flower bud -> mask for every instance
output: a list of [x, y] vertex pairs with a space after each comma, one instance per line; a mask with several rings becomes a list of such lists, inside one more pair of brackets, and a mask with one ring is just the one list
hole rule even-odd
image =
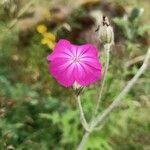
[[114, 42], [114, 34], [113, 29], [109, 24], [107, 17], [103, 17], [103, 21], [99, 28], [98, 34], [99, 34], [100, 41], [105, 44], [113, 44]]
[[83, 90], [83, 86], [82, 86], [76, 82], [74, 82], [73, 87], [75, 94], [79, 95], [82, 91]]
[[100, 39], [102, 43], [107, 44], [115, 42], [113, 41], [114, 39], [113, 35], [114, 37], [113, 33], [114, 35], [113, 30], [111, 26], [107, 26], [105, 25], [101, 27], [100, 26], [99, 35]]
[[81, 84], [80, 86], [77, 82], [74, 82], [73, 87], [74, 90], [80, 89], [81, 88]]

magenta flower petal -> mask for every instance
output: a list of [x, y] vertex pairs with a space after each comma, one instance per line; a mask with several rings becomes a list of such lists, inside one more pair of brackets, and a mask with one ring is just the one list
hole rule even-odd
[[81, 58], [81, 61], [88, 66], [90, 66], [94, 68], [99, 70], [100, 67], [101, 69], [101, 64], [98, 62], [96, 58], [88, 57], [83, 57], [85, 58]]
[[85, 44], [81, 46], [80, 46], [79, 50], [82, 52], [80, 52], [82, 57], [96, 57], [97, 58], [98, 57], [98, 53], [96, 47], [91, 44]]
[[97, 81], [99, 78], [100, 80], [101, 72], [101, 64], [99, 63], [97, 50], [94, 46], [90, 44], [80, 45], [81, 46], [71, 44], [69, 41], [65, 40], [60, 40], [56, 45], [52, 54], [48, 55], [47, 60], [50, 61], [49, 66], [49, 71], [59, 83], [64, 86], [67, 87], [72, 86], [76, 81], [79, 85], [84, 86], [86, 86]]
[[56, 59], [49, 64], [49, 71], [56, 79], [60, 84], [66, 87], [71, 86], [75, 81], [74, 76], [72, 76], [72, 74], [74, 67], [71, 65], [70, 64], [68, 60], [68, 59], [63, 58], [61, 59]]
[[99, 79], [100, 79], [101, 71], [101, 69], [97, 69], [93, 67], [89, 66], [91, 65], [87, 65], [83, 63], [81, 64], [83, 69], [85, 73], [85, 76], [76, 76], [76, 79], [79, 84], [83, 86], [86, 86], [92, 83], [93, 83]]
[[55, 46], [52, 54], [50, 55], [48, 55], [47, 60], [50, 61], [54, 60], [56, 58], [62, 58], [66, 57], [67, 58], [71, 56], [73, 56], [70, 50], [71, 48], [70, 42], [66, 40], [59, 40], [59, 41]]

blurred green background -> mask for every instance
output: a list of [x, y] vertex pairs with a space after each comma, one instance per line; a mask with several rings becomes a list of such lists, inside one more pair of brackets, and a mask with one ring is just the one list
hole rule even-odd
[[[133, 76], [141, 65], [145, 54], [150, 42], [150, 25], [149, 0], [75, 0], [15, 0], [0, 0], [0, 150], [75, 150], [83, 135], [84, 131], [80, 123], [79, 115], [71, 88], [62, 88], [48, 73], [46, 56], [51, 52], [56, 41], [61, 38], [65, 38], [77, 44], [88, 42], [95, 44], [100, 51], [102, 64], [104, 64], [105, 58], [103, 48], [96, 36], [95, 30], [98, 26], [99, 16], [103, 13], [109, 17], [115, 32], [115, 44], [112, 48], [109, 72], [107, 76], [107, 81], [103, 95], [99, 111], [103, 111], [112, 101], [113, 99]], [[92, 134], [85, 146], [85, 150], [150, 150], [150, 78], [150, 70], [148, 69], [141, 77], [125, 98], [119, 109], [115, 110], [107, 120], [105, 124]], [[99, 82], [85, 89], [82, 96], [82, 102], [86, 116], [90, 120], [98, 91], [97, 89]]]

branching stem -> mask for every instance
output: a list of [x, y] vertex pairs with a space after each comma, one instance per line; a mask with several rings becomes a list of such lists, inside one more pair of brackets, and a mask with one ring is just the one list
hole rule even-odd
[[76, 95], [77, 105], [78, 108], [80, 113], [80, 120], [85, 130], [88, 132], [90, 131], [89, 126], [85, 118], [85, 117], [81, 103], [80, 99], [80, 95]]
[[120, 103], [123, 99], [123, 98], [130, 90], [139, 78], [144, 72], [146, 69], [148, 65], [148, 62], [150, 58], [150, 48], [149, 46], [146, 56], [145, 54], [145, 58], [142, 65], [135, 75], [128, 83], [125, 87], [115, 99], [114, 97], [114, 101], [110, 105], [103, 113], [98, 115], [93, 121], [92, 119], [92, 123], [90, 127], [90, 132], [85, 132], [85, 134], [84, 134], [80, 143], [77, 148], [77, 150], [83, 150], [83, 148], [90, 135], [97, 125], [99, 125], [103, 123], [108, 117], [114, 109], [120, 105]]

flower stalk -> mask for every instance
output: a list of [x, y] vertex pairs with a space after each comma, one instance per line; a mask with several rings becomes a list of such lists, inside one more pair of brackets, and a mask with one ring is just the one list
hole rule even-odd
[[145, 58], [142, 65], [135, 75], [128, 83], [116, 98], [115, 97], [113, 101], [110, 105], [103, 113], [98, 115], [92, 122], [93, 122], [91, 126], [90, 127], [90, 132], [85, 132], [85, 133], [82, 138], [82, 139], [77, 148], [77, 150], [83, 150], [83, 148], [88, 139], [90, 135], [98, 125], [101, 125], [108, 117], [114, 109], [118, 107], [123, 99], [123, 98], [130, 90], [138, 80], [140, 76], [144, 73], [147, 68], [150, 57], [150, 47], [149, 47], [145, 56]]
[[114, 44], [114, 34], [113, 29], [110, 25], [108, 18], [105, 16], [103, 16], [103, 20], [99, 27], [98, 31], [98, 35], [100, 40], [104, 45], [104, 50], [106, 57], [105, 62], [105, 66], [103, 78], [99, 93], [97, 101], [93, 114], [91, 121], [91, 126], [93, 123], [93, 121], [98, 112], [99, 106], [100, 103], [102, 98], [102, 94], [104, 89], [105, 84], [108, 70], [109, 66], [110, 52], [111, 45]]
[[87, 132], [90, 132], [90, 129], [88, 124], [85, 118], [85, 117], [81, 103], [80, 96], [80, 94], [79, 94], [77, 95], [76, 96], [77, 106], [80, 113], [80, 120], [82, 125]]
[[105, 67], [102, 83], [100, 89], [99, 96], [98, 94], [98, 99], [94, 110], [93, 117], [92, 117], [93, 119], [96, 115], [98, 111], [100, 102], [101, 102], [102, 95], [104, 88], [104, 87], [106, 80], [108, 70], [109, 66], [110, 52], [110, 46], [112, 45], [108, 44], [105, 44], [104, 47], [105, 54], [106, 56]]

